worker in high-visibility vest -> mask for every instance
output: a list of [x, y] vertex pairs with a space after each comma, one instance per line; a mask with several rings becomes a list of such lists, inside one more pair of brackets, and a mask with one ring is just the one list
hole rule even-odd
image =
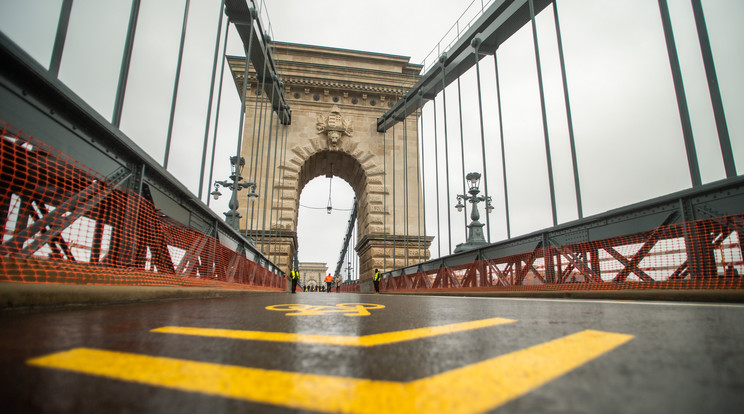
[[376, 295], [377, 294], [379, 294], [379, 287], [381, 276], [381, 275], [378, 269], [375, 269], [375, 272], [373, 278], [373, 282]]
[[291, 292], [292, 294], [296, 293], [296, 287], [298, 282], [299, 276], [299, 274], [297, 270], [293, 268], [290, 272], [289, 276], [291, 281]]
[[332, 285], [334, 280], [334, 278], [330, 273], [325, 277], [324, 281], [326, 282], [326, 293], [330, 293], [332, 289]]

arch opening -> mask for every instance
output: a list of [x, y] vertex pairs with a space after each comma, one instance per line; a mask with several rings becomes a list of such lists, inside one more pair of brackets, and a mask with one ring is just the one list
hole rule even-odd
[[[297, 225], [297, 234], [298, 260], [302, 269], [304, 263], [322, 263], [327, 266], [327, 273], [334, 273], [338, 262], [340, 253], [349, 224], [350, 217], [356, 197], [354, 191], [347, 181], [339, 177], [326, 177], [321, 175], [310, 180], [300, 191]], [[344, 257], [340, 273], [344, 281], [348, 280], [347, 271], [349, 266], [346, 262], [351, 262], [352, 276], [357, 273], [358, 256], [354, 248], [354, 243], [357, 239], [357, 234], [351, 234], [349, 252]]]

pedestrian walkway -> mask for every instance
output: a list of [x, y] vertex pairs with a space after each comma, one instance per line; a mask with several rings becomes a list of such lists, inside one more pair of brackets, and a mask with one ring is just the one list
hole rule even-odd
[[743, 305], [533, 299], [467, 298], [357, 294], [266, 293], [224, 298], [161, 301], [58, 310], [0, 312], [0, 332], [7, 333], [0, 340], [0, 368], [4, 373], [0, 393], [6, 412], [164, 412], [195, 413], [249, 412], [464, 413], [487, 412], [695, 412], [735, 412], [744, 402], [739, 391], [744, 384], [744, 336]]

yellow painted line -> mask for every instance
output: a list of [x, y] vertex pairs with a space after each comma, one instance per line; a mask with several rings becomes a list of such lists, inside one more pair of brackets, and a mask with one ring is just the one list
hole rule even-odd
[[30, 365], [64, 370], [191, 392], [195, 392], [292, 408], [326, 412], [379, 413], [475, 413], [494, 409], [545, 384], [631, 340], [631, 335], [587, 330], [525, 349], [412, 382], [394, 382], [278, 371], [183, 360], [93, 349], [79, 348], [29, 360]]
[[188, 335], [234, 339], [311, 344], [368, 347], [406, 341], [493, 326], [515, 322], [514, 320], [501, 318], [486, 319], [438, 326], [406, 330], [361, 336], [348, 336], [304, 334], [238, 330], [169, 326], [153, 329], [152, 332]]

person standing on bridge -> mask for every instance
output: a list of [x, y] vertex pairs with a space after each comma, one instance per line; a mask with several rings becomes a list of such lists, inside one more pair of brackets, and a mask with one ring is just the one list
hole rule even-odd
[[376, 295], [377, 294], [379, 294], [379, 287], [381, 276], [381, 275], [378, 269], [375, 269], [375, 272], [373, 278], [373, 282]]
[[333, 275], [332, 277], [330, 273], [325, 277], [324, 281], [326, 282], [326, 293], [330, 293], [332, 289], [332, 285], [334, 280]]
[[294, 294], [296, 293], [296, 289], [299, 277], [299, 273], [296, 269], [292, 268], [289, 275], [291, 282], [291, 293]]

